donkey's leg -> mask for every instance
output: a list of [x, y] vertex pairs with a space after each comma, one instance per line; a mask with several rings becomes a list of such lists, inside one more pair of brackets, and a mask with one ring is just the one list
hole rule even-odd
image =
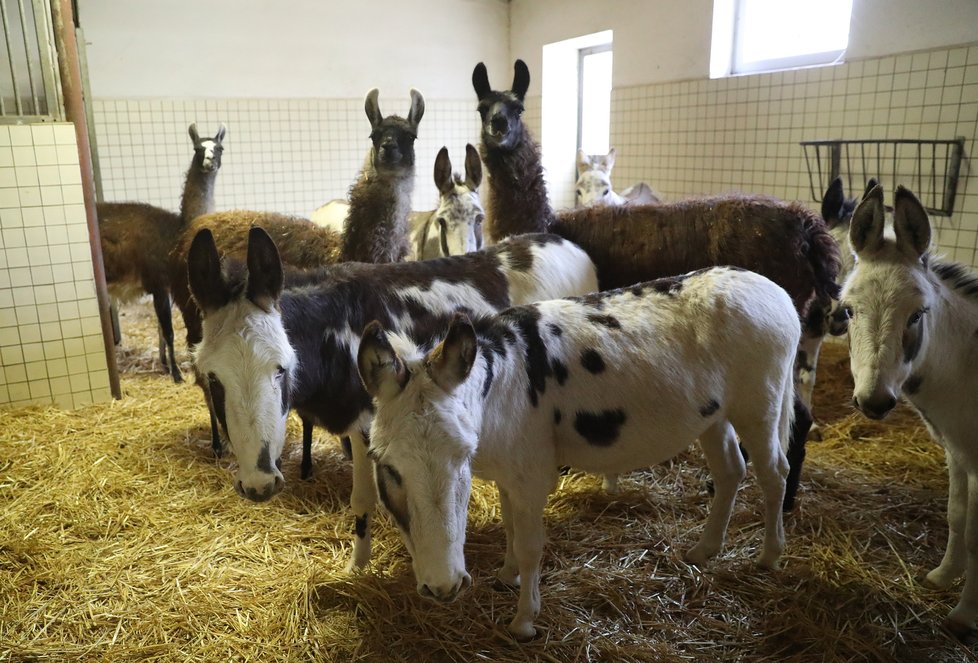
[[720, 551], [734, 505], [738, 487], [746, 475], [746, 464], [738, 446], [736, 436], [730, 423], [724, 420], [716, 423], [700, 436], [700, 441], [714, 484], [713, 500], [704, 530], [698, 543], [686, 553], [685, 557], [690, 563], [701, 565]]
[[496, 575], [497, 581], [507, 587], [518, 587], [520, 583], [519, 569], [514, 549], [514, 532], [512, 507], [508, 493], [497, 484], [497, 488], [500, 501], [500, 509], [504, 527], [506, 542], [506, 549], [503, 564]]
[[[805, 406], [811, 413], [814, 387], [816, 382], [817, 364], [823, 337], [820, 332], [816, 335], [816, 330], [807, 328], [803, 330], [796, 357], [795, 369], [796, 377], [796, 392]], [[809, 433], [813, 439], [821, 439], [817, 424], [813, 424]]]
[[978, 615], [978, 474], [968, 473], [967, 478], [966, 498], [965, 539], [966, 560], [965, 583], [958, 603], [948, 615], [947, 626], [958, 638], [971, 644], [978, 639], [978, 631], [975, 627], [975, 620]]
[[169, 371], [175, 383], [181, 383], [183, 379], [175, 358], [171, 303], [168, 292], [164, 289], [155, 289], [152, 294], [154, 306], [163, 343], [160, 344], [160, 359], [163, 366], [167, 368], [166, 351], [169, 350]]
[[784, 536], [782, 507], [785, 494], [786, 478], [789, 471], [788, 461], [782, 449], [779, 437], [779, 422], [762, 415], [753, 417], [748, 414], [745, 421], [738, 420], [734, 422], [743, 444], [749, 452], [763, 496], [765, 529], [763, 546], [757, 561], [764, 568], [776, 569], [781, 555], [784, 549]]
[[311, 449], [312, 440], [313, 426], [312, 421], [304, 417], [301, 418], [302, 426], [302, 456], [300, 470], [300, 479], [305, 480], [310, 479], [312, 472]]
[[509, 626], [509, 630], [518, 640], [525, 641], [533, 638], [537, 634], [533, 623], [540, 611], [540, 567], [545, 536], [543, 521], [543, 513], [549, 491], [549, 485], [538, 485], [525, 485], [510, 494], [513, 529], [513, 553], [518, 566], [521, 581], [517, 612]]
[[375, 507], [376, 491], [374, 486], [373, 465], [367, 454], [369, 442], [368, 437], [358, 429], [350, 432], [353, 460], [353, 483], [351, 499], [351, 505], [355, 521], [353, 554], [347, 570], [363, 568], [369, 562], [371, 551], [370, 518]]
[[943, 589], [948, 587], [965, 572], [967, 556], [966, 541], [966, 523], [968, 519], [969, 485], [967, 473], [954, 459], [950, 452], [945, 452], [949, 476], [949, 493], [947, 505], [948, 537], [946, 549], [941, 564], [925, 575], [925, 584], [935, 588]]
[[799, 483], [802, 466], [806, 456], [806, 439], [813, 423], [810, 412], [801, 400], [795, 393], [794, 402], [794, 414], [787, 452], [789, 471], [786, 481], [786, 489], [782, 509], [785, 512], [791, 511], [794, 507], [797, 490]]

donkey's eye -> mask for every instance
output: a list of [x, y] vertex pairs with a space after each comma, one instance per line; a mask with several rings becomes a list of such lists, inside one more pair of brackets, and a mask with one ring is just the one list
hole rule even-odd
[[484, 215], [482, 214], [478, 214], [475, 218], [475, 222], [477, 225], [483, 223], [484, 219]]
[[603, 191], [602, 195], [605, 196], [607, 196], [609, 193], [609, 189], [607, 188], [606, 187]]
[[908, 320], [907, 325], [908, 328], [911, 327], [919, 322], [926, 311], [926, 309], [922, 309], [913, 313]]
[[286, 369], [285, 368], [281, 366], [277, 366], [276, 373], [275, 378], [276, 376], [276, 380], [280, 380], [284, 377], [286, 373]]
[[442, 217], [438, 217], [437, 220], [440, 226], [442, 231], [447, 231], [448, 226], [447, 225], [447, 221]]

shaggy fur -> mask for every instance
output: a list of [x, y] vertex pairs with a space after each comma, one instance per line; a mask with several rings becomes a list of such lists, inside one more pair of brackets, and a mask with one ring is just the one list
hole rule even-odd
[[411, 90], [412, 104], [407, 119], [392, 115], [383, 118], [377, 104], [378, 90], [372, 89], [365, 99], [365, 110], [372, 127], [371, 139], [373, 143], [357, 180], [349, 192], [350, 206], [344, 224], [342, 255], [344, 260], [377, 263], [399, 262], [409, 254], [409, 226], [408, 222], [415, 177], [415, 159], [414, 144], [419, 123], [424, 111], [423, 97], [415, 90]]

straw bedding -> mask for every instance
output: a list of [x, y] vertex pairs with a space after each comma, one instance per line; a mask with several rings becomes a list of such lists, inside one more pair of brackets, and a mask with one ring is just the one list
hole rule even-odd
[[708, 504], [702, 458], [696, 447], [673, 462], [623, 477], [619, 495], [603, 494], [598, 477], [574, 473], [563, 479], [548, 508], [539, 639], [518, 645], [504, 631], [516, 608], [516, 594], [492, 588], [492, 574], [502, 558], [504, 538], [494, 489], [475, 481], [465, 557], [476, 584], [453, 604], [440, 606], [417, 596], [408, 555], [385, 515], [374, 526], [374, 559], [366, 573], [344, 573], [350, 546], [351, 469], [335, 440], [320, 433], [314, 448], [315, 479], [298, 481], [300, 427], [293, 421], [282, 469], [288, 482], [283, 494], [259, 506], [237, 497], [231, 486], [232, 460], [212, 458], [205, 409], [198, 388], [174, 384], [154, 365], [156, 336], [151, 307], [144, 302], [124, 309], [121, 360], [125, 399], [68, 412], [46, 407], [9, 410], [0, 413], [0, 660], [326, 661], [961, 661], [972, 655], [938, 626], [956, 600], [960, 585], [946, 591], [926, 590], [915, 580], [940, 560], [946, 535], [945, 508], [947, 485], [943, 457], [913, 413], [902, 407], [883, 425], [851, 412], [845, 347], [826, 347], [816, 393], [816, 414], [823, 423], [824, 441], [810, 444], [797, 510], [786, 518], [787, 553], [780, 572], [762, 572], [751, 560], [761, 542], [760, 494], [751, 477], [742, 490], [722, 554], [704, 569], [684, 564], [681, 554], [697, 540]]

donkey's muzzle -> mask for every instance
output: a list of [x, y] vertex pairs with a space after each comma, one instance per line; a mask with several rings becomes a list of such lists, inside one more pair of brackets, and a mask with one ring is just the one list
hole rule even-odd
[[448, 603], [452, 602], [466, 589], [471, 585], [471, 577], [468, 573], [463, 572], [460, 577], [452, 587], [442, 587], [426, 584], [422, 584], [418, 589], [420, 596], [443, 603]]
[[242, 497], [254, 502], [264, 502], [280, 492], [284, 486], [285, 482], [283, 478], [279, 475], [274, 475], [273, 481], [267, 484], [263, 488], [245, 487], [240, 480], [236, 480], [234, 484], [236, 492]]
[[880, 393], [863, 398], [856, 396], [853, 397], [853, 404], [858, 409], [866, 416], [871, 419], [878, 420], [884, 419], [896, 405], [896, 398], [890, 394]]

